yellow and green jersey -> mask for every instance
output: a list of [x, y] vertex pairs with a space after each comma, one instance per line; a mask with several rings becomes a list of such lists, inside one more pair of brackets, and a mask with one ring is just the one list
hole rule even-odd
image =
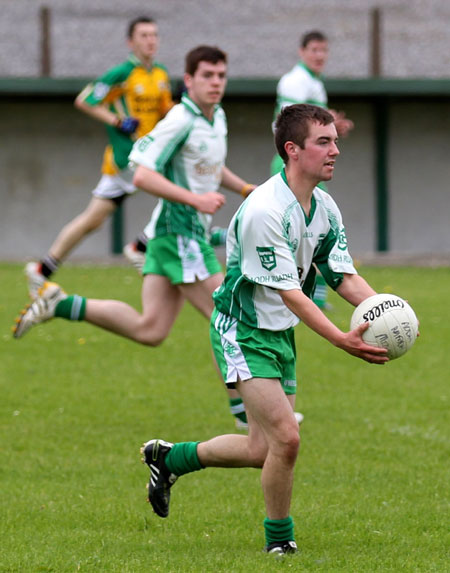
[[102, 173], [113, 175], [128, 165], [128, 156], [131, 150], [135, 139], [143, 136], [153, 129], [159, 120], [166, 115], [173, 105], [168, 74], [164, 66], [158, 63], [154, 62], [151, 68], [146, 68], [135, 55], [131, 54], [127, 60], [111, 69], [91, 83], [86, 86], [82, 93], [84, 101], [91, 106], [105, 105], [121, 118], [132, 117], [139, 119], [139, 125], [134, 135], [129, 135], [112, 126], [106, 126], [110, 142], [105, 150], [102, 168]]

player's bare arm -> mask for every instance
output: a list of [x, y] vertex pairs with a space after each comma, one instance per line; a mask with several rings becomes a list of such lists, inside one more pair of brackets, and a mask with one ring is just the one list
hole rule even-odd
[[202, 195], [198, 195], [173, 183], [161, 174], [141, 165], [136, 168], [133, 180], [133, 184], [140, 189], [158, 197], [171, 201], [188, 205], [203, 213], [209, 214], [213, 214], [225, 204], [225, 198], [223, 194], [215, 192], [209, 192]]
[[105, 124], [110, 125], [119, 129], [129, 135], [133, 134], [139, 125], [139, 120], [136, 118], [118, 115], [111, 111], [105, 104], [91, 105], [84, 100], [83, 92], [76, 98], [74, 105], [82, 112]]
[[352, 355], [374, 364], [382, 364], [388, 360], [385, 349], [378, 348], [366, 344], [362, 339], [362, 335], [368, 326], [364, 324], [349, 332], [344, 333], [335, 325], [331, 322], [312, 300], [307, 297], [299, 288], [285, 291], [278, 291], [283, 301], [289, 309], [301, 319], [307, 326], [337, 347], [347, 352]]
[[93, 106], [88, 104], [85, 100], [82, 91], [76, 98], [74, 103], [75, 107], [84, 113], [97, 120], [108, 125], [116, 126], [120, 118], [114, 113], [105, 105], [101, 104]]
[[221, 185], [226, 188], [232, 191], [240, 194], [245, 197], [251, 193], [257, 186], [249, 183], [248, 183], [229, 169], [228, 167], [224, 166], [222, 169], [222, 176]]
[[356, 307], [365, 299], [376, 294], [374, 290], [367, 282], [364, 278], [359, 275], [353, 274], [344, 274], [343, 280], [337, 289], [338, 294], [348, 302]]

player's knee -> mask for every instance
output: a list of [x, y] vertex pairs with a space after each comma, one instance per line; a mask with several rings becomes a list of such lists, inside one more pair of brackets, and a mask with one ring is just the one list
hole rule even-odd
[[135, 339], [142, 344], [147, 346], [154, 347], [158, 347], [164, 342], [167, 337], [167, 333], [156, 329], [152, 326], [146, 323], [138, 329], [135, 334]]
[[146, 346], [153, 347], [157, 347], [161, 345], [164, 341], [166, 337], [160, 336], [155, 336], [151, 334], [147, 334], [143, 333], [144, 334], [138, 335], [136, 336], [136, 340], [142, 344]]
[[295, 463], [298, 453], [300, 446], [300, 437], [298, 429], [298, 425], [292, 423], [286, 430], [283, 435], [278, 445], [279, 450], [280, 454], [286, 462], [291, 463]]
[[159, 347], [166, 339], [170, 332], [170, 324], [169, 326], [163, 321], [159, 320], [159, 315], [154, 312], [146, 311], [144, 315], [142, 315], [137, 325], [135, 333], [136, 339], [138, 339], [142, 344], [153, 347]]

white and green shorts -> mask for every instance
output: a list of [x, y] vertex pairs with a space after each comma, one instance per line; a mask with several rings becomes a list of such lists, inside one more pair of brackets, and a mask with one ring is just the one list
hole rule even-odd
[[172, 284], [186, 284], [204, 280], [217, 273], [222, 272], [222, 268], [211, 245], [203, 240], [194, 239], [180, 235], [170, 234], [151, 239], [147, 244], [145, 263], [143, 269], [143, 275], [154, 274], [166, 276]]
[[210, 326], [210, 335], [214, 354], [226, 384], [232, 388], [238, 380], [246, 380], [252, 378], [274, 378], [279, 379], [286, 394], [296, 394], [296, 352], [293, 328], [283, 331], [272, 331], [250, 327], [233, 317], [224, 314], [215, 309], [212, 316]]
[[121, 197], [125, 197], [136, 192], [137, 188], [132, 184], [133, 172], [127, 168], [115, 175], [103, 174], [96, 187], [92, 192], [93, 196], [98, 198], [115, 200]]

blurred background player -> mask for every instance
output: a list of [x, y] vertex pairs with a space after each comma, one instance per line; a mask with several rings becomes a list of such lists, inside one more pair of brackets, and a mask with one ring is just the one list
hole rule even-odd
[[[21, 316], [15, 329], [15, 338], [21, 337], [33, 326], [56, 316], [76, 321], [83, 320], [112, 332], [150, 346], [157, 346], [166, 339], [186, 299], [209, 320], [213, 310], [212, 294], [223, 280], [222, 268], [209, 241], [209, 225], [213, 214], [225, 204], [225, 196], [217, 191], [221, 185], [237, 193], [248, 194], [255, 186], [246, 182], [225, 166], [227, 150], [227, 124], [225, 114], [220, 104], [226, 87], [227, 56], [216, 47], [200, 46], [187, 54], [184, 79], [187, 90], [182, 99], [152, 131], [135, 143], [129, 158], [136, 167], [133, 182], [135, 186], [159, 197], [159, 202], [146, 229], [149, 239], [146, 251], [146, 261], [143, 269], [142, 314], [124, 302], [113, 300], [94, 300], [75, 295], [69, 296], [55, 283], [45, 282], [35, 301]], [[229, 394], [231, 412], [241, 424], [247, 424], [242, 400], [234, 389]]]
[[[298, 53], [300, 58], [296, 65], [280, 79], [277, 88], [277, 97], [274, 120], [284, 106], [299, 103], [306, 103], [326, 108], [328, 100], [324, 84], [321, 75], [327, 62], [329, 50], [327, 37], [321, 31], [311, 31], [302, 36]], [[335, 125], [339, 136], [345, 137], [353, 127], [353, 122], [345, 117], [345, 113], [329, 110], [335, 120]], [[314, 295], [314, 302], [321, 308], [327, 308], [327, 289], [325, 281], [319, 272], [317, 278], [316, 289]], [[280, 172], [284, 164], [280, 156], [276, 153], [271, 164], [271, 175]], [[327, 190], [322, 181], [318, 186], [322, 189]]]
[[[128, 166], [128, 156], [135, 140], [151, 131], [156, 124], [173, 106], [168, 74], [165, 68], [154, 60], [159, 44], [158, 29], [154, 19], [140, 16], [129, 23], [127, 32], [130, 54], [127, 60], [109, 70], [86, 87], [76, 98], [75, 107], [106, 125], [109, 141], [104, 153], [101, 178], [86, 209], [62, 229], [50, 248], [46, 256], [38, 262], [31, 262], [26, 265], [25, 272], [28, 278], [30, 296], [35, 299], [39, 287], [54, 273], [74, 247], [90, 233], [98, 228], [117, 208], [128, 195], [136, 191]], [[124, 254], [137, 268], [141, 268], [145, 259], [146, 234], [142, 233], [135, 241], [125, 246]]]

